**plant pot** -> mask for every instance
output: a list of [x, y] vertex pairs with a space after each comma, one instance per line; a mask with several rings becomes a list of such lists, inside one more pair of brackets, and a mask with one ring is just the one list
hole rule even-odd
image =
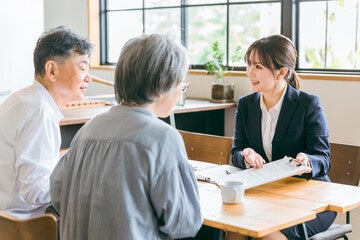
[[221, 84], [217, 83], [213, 83], [212, 88], [211, 102], [220, 103], [227, 103], [234, 102], [234, 84], [227, 83]]

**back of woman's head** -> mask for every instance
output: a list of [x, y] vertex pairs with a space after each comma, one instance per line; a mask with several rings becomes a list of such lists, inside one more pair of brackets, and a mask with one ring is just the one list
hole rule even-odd
[[244, 57], [246, 63], [250, 63], [255, 54], [257, 55], [261, 64], [272, 71], [273, 75], [275, 70], [279, 70], [280, 68], [285, 67], [289, 70], [285, 78], [285, 80], [296, 89], [300, 88], [299, 78], [295, 70], [297, 56], [297, 52], [295, 47], [292, 41], [288, 38], [283, 35], [278, 34], [262, 38], [252, 43], [248, 49]]
[[150, 103], [161, 94], [169, 92], [173, 88], [179, 85], [186, 75], [189, 67], [188, 52], [184, 47], [174, 41], [168, 36], [157, 34], [151, 34], [131, 39], [125, 44], [121, 52], [115, 71], [115, 92], [116, 98], [119, 103], [125, 102], [137, 105]]

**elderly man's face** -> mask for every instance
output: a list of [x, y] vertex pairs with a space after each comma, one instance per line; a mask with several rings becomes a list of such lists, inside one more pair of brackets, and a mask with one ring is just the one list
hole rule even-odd
[[61, 97], [64, 102], [78, 101], [82, 100], [87, 89], [88, 83], [90, 82], [91, 78], [89, 74], [89, 56], [85, 55], [74, 54], [73, 56], [68, 59], [63, 63], [58, 64], [58, 73], [56, 77], [56, 81], [55, 88], [56, 94]]

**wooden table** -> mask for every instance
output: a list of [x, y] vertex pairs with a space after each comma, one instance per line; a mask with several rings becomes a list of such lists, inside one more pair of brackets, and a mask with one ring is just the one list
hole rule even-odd
[[261, 237], [276, 231], [308, 221], [316, 217], [316, 213], [310, 209], [326, 209], [327, 205], [320, 203], [321, 204], [303, 200], [299, 201], [294, 198], [289, 198], [274, 194], [258, 191], [246, 190], [245, 195], [244, 202], [239, 204], [223, 204], [221, 198], [220, 189], [216, 186], [212, 184], [199, 182], [200, 201], [202, 214], [204, 218], [204, 225], [209, 226], [227, 231], [236, 232], [245, 235], [255, 237]]
[[356, 208], [360, 206], [360, 188], [354, 186], [310, 180], [308, 181], [300, 178], [292, 177], [284, 179], [249, 189], [245, 191], [245, 195], [244, 202], [239, 204], [223, 204], [221, 198], [220, 189], [215, 185], [210, 183], [198, 182], [200, 195], [201, 207], [205, 225], [254, 237], [261, 237], [273, 232], [305, 222], [315, 218], [317, 213], [327, 210], [331, 210], [339, 212], [344, 212]]
[[349, 185], [311, 180], [307, 181], [308, 180], [293, 177], [291, 178], [287, 178], [254, 188], [255, 189], [261, 191], [275, 193], [275, 194], [287, 196], [293, 198], [327, 204], [327, 210], [330, 210], [338, 212], [344, 212], [360, 207], [360, 187], [353, 186]]

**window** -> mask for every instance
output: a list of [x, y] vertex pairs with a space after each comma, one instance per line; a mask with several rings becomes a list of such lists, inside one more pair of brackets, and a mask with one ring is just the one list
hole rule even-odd
[[342, 71], [360, 70], [360, 0], [310, 1], [301, 0], [299, 3], [299, 23], [298, 36], [299, 68], [302, 69], [312, 70], [316, 69], [321, 70], [344, 70]]
[[360, 71], [360, 0], [299, 0], [295, 1], [271, 0], [136, 0], [129, 1], [112, 0], [100, 0], [100, 25], [101, 47], [100, 64], [110, 65], [115, 63], [123, 45], [129, 38], [141, 35], [143, 33], [164, 33], [169, 34], [188, 48], [191, 55], [191, 63], [194, 68], [201, 68], [210, 56], [212, 42], [218, 41], [225, 54], [224, 64], [242, 69], [246, 66], [244, 62], [236, 63], [231, 63], [231, 56], [237, 46], [241, 47], [242, 55], [253, 41], [264, 36], [281, 33], [291, 38], [295, 43], [299, 53], [298, 70], [313, 71], [347, 72], [352, 73]]

